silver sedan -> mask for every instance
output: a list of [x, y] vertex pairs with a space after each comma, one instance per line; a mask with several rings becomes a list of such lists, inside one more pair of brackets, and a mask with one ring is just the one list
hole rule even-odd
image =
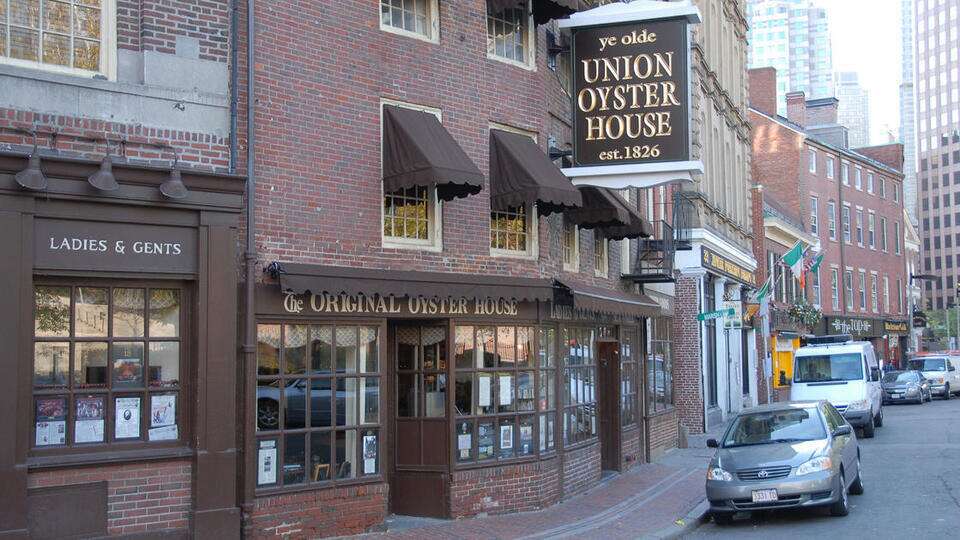
[[711, 461], [707, 474], [706, 490], [711, 512], [717, 524], [728, 524], [737, 513], [759, 510], [828, 506], [832, 515], [845, 516], [849, 511], [848, 493], [863, 494], [863, 485], [860, 472], [860, 452], [856, 436], [851, 426], [827, 401], [777, 403], [741, 411], [730, 423], [720, 442], [710, 438], [707, 446], [718, 449]]

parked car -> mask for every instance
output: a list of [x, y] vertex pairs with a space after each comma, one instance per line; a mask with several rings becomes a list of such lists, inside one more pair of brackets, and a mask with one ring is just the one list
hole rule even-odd
[[920, 371], [912, 370], [908, 371], [892, 371], [885, 373], [881, 381], [883, 392], [883, 400], [884, 404], [890, 403], [911, 401], [921, 405], [926, 401], [932, 401], [932, 394], [930, 384]]
[[827, 506], [834, 516], [846, 516], [849, 511], [848, 493], [859, 495], [864, 491], [861, 475], [860, 449], [853, 428], [828, 401], [817, 401], [776, 403], [744, 410], [735, 416], [720, 441], [711, 438], [706, 445], [717, 450], [709, 465], [706, 482], [706, 491], [714, 521], [719, 525], [728, 524], [738, 512]]
[[795, 354], [793, 379], [789, 398], [794, 401], [817, 400], [827, 400], [840, 412], [853, 427], [861, 429], [864, 438], [873, 438], [876, 428], [883, 425], [882, 395], [879, 367], [873, 346], [868, 342], [856, 342], [846, 335], [809, 338], [806, 345], [799, 348]]
[[946, 399], [950, 399], [952, 394], [960, 393], [960, 372], [956, 369], [960, 361], [960, 357], [941, 354], [923, 354], [911, 358], [908, 363], [908, 369], [922, 371], [923, 376], [929, 380], [932, 392]]

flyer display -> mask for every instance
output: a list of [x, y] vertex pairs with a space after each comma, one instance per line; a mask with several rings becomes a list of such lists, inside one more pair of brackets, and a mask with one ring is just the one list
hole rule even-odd
[[115, 398], [115, 439], [127, 439], [140, 437], [140, 398], [137, 397]]
[[61, 397], [36, 399], [36, 437], [35, 442], [36, 446], [60, 445], [65, 444], [66, 436], [66, 399]]
[[104, 441], [104, 397], [77, 397], [75, 405], [74, 443], [91, 443]]

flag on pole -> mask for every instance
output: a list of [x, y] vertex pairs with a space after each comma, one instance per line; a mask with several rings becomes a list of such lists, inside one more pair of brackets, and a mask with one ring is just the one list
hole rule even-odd
[[802, 244], [799, 240], [781, 259], [782, 263], [790, 268], [795, 278], [799, 278], [802, 274], [803, 254], [804, 253]]
[[815, 274], [818, 270], [822, 262], [825, 254], [821, 252], [811, 259], [811, 263], [808, 271]]

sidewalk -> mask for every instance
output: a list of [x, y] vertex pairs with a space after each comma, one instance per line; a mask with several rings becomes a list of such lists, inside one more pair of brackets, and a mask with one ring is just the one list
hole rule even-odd
[[654, 463], [635, 466], [625, 474], [610, 477], [591, 490], [540, 511], [465, 519], [455, 521], [399, 517], [388, 519], [386, 532], [363, 535], [370, 538], [401, 539], [505, 539], [532, 540], [570, 538], [602, 538], [606, 540], [642, 538], [664, 538], [678, 536], [696, 526], [706, 510], [704, 487], [706, 465], [713, 452], [704, 444], [709, 435], [689, 436], [689, 448], [673, 450]]

